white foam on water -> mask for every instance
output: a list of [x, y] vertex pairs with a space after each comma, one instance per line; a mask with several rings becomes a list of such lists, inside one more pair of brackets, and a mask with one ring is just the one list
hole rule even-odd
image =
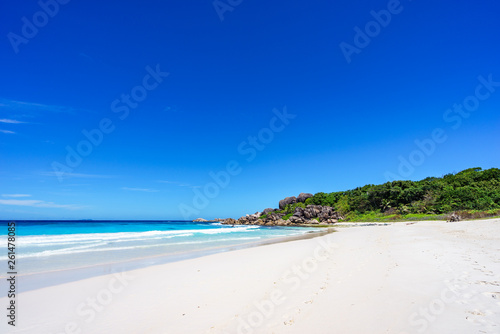
[[[29, 236], [19, 236], [16, 241], [17, 248], [27, 250], [26, 254], [21, 251], [17, 253], [17, 258], [31, 258], [94, 252], [127, 250], [134, 249], [141, 249], [164, 246], [189, 245], [224, 242], [229, 241], [252, 240], [260, 239], [260, 237], [247, 237], [225, 238], [221, 236], [225, 234], [228, 235], [239, 232], [241, 233], [255, 231], [260, 226], [237, 226], [239, 227], [218, 228], [214, 228], [195, 230], [181, 230], [134, 232], [98, 233], [74, 234]], [[220, 237], [205, 238], [201, 240], [186, 241], [191, 237], [196, 237], [203, 238], [203, 235], [220, 235]], [[119, 243], [129, 243], [133, 242], [137, 243], [152, 241], [156, 243], [145, 244], [137, 244], [128, 246], [118, 246]], [[6, 260], [8, 256], [0, 256], [0, 261]], [[173, 240], [170, 242], [160, 242], [164, 239], [168, 239]]]
[[[123, 250], [142, 249], [158, 247], [182, 245], [195, 244], [217, 243], [229, 241], [252, 240], [262, 239], [259, 237], [245, 237], [241, 238], [232, 238], [214, 239], [210, 239], [195, 241], [178, 242], [166, 244], [133, 245], [132, 246], [112, 247], [101, 247], [109, 244], [105, 243], [98, 243], [87, 245], [51, 250], [47, 250], [39, 252], [24, 254], [17, 254], [16, 258], [27, 258], [42, 257], [58, 255], [65, 255], [81, 253], [98, 252], [107, 251], [105, 252]], [[0, 260], [6, 260], [7, 256], [2, 256]]]
[[[142, 232], [126, 232], [104, 233], [67, 234], [55, 235], [25, 236], [18, 236], [15, 243], [19, 246], [40, 246], [63, 245], [82, 243], [91, 243], [99, 241], [111, 241], [115, 242], [134, 241], [138, 241], [150, 239], [156, 239], [192, 236], [196, 234], [204, 234], [208, 235], [234, 233], [241, 232], [247, 232], [260, 227], [256, 226], [242, 226], [238, 227], [218, 228], [209, 229], [191, 230], [177, 230], [161, 231], [157, 230]], [[0, 239], [2, 243], [7, 240], [6, 237]]]

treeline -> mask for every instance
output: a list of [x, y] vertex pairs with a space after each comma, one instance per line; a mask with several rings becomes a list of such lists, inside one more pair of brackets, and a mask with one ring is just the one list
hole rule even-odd
[[[481, 211], [495, 211], [500, 209], [500, 169], [496, 168], [485, 170], [481, 168], [470, 168], [455, 174], [447, 174], [440, 178], [430, 177], [420, 181], [395, 181], [377, 185], [367, 185], [346, 191], [327, 193], [321, 192], [306, 200], [305, 204], [332, 206], [348, 220], [368, 214], [386, 215], [397, 215], [424, 214], [435, 215], [464, 210]], [[291, 211], [291, 207], [284, 211]]]

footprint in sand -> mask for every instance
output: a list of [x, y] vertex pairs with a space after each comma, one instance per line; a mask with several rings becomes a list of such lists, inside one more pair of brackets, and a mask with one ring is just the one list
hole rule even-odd
[[482, 285], [487, 285], [500, 286], [500, 282], [498, 281], [476, 281], [475, 284]]
[[493, 298], [494, 300], [499, 301], [496, 303], [500, 305], [500, 292], [484, 292], [483, 295], [487, 297]]
[[[479, 310], [471, 310], [473, 311], [468, 311], [466, 312], [470, 315], [466, 316], [466, 318], [467, 320], [472, 321], [477, 321], [482, 322], [482, 319], [477, 319], [476, 317], [478, 316], [485, 316], [485, 314]], [[475, 317], [473, 316], [477, 316]]]
[[493, 298], [500, 300], [500, 292], [492, 292], [491, 295]]

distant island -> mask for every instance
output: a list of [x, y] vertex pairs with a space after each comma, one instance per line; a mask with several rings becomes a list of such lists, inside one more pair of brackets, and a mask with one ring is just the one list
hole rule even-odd
[[[297, 196], [288, 197], [279, 201], [279, 208], [271, 208], [235, 219], [229, 218], [212, 220], [231, 225], [324, 226], [330, 226], [339, 222], [364, 222], [422, 220], [451, 220], [474, 219], [500, 216], [500, 169], [494, 168], [484, 170], [479, 167], [464, 170], [455, 174], [451, 173], [440, 177], [428, 177], [419, 181], [394, 181], [376, 185], [367, 185], [350, 190], [328, 193], [319, 192], [315, 194], [302, 193]], [[207, 221], [200, 218], [194, 221]]]

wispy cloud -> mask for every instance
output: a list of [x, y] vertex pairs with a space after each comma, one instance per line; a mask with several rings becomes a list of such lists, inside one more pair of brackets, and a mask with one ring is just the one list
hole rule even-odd
[[88, 112], [88, 110], [73, 108], [74, 107], [55, 105], [51, 105], [39, 103], [30, 102], [13, 100], [8, 99], [0, 98], [0, 110], [8, 110], [14, 112], [53, 112], [58, 113], [62, 112], [67, 113], [76, 113], [82, 111]]
[[0, 132], [2, 133], [9, 134], [15, 134], [15, 132], [14, 131], [6, 130], [1, 130], [0, 128]]
[[135, 188], [125, 187], [120, 188], [123, 190], [132, 191], [149, 192], [158, 192], [158, 190], [145, 188]]
[[86, 59], [87, 60], [91, 61], [93, 62], [94, 60], [95, 59], [90, 56], [84, 53], [79, 53], [79, 57], [80, 56]]
[[161, 180], [157, 180], [157, 182], [161, 183], [170, 184], [182, 187], [186, 187], [194, 189], [195, 188], [201, 188], [201, 186], [196, 186], [185, 183], [174, 181]]
[[75, 210], [76, 209], [80, 209], [83, 207], [75, 205], [71, 204], [58, 204], [51, 202], [47, 202], [40, 200], [24, 200], [10, 199], [4, 200], [0, 199], [0, 204], [2, 205], [25, 206], [29, 207], [46, 208], [59, 208]]
[[177, 107], [173, 106], [174, 107], [170, 106], [166, 106], [163, 110], [165, 112], [172, 112], [179, 113], [182, 111], [179, 111]]
[[17, 121], [19, 120], [7, 119], [0, 119], [0, 123], [17, 124], [25, 123], [27, 122]]
[[31, 197], [31, 195], [27, 194], [3, 194], [0, 196], [5, 197], [19, 198], [22, 197]]
[[60, 177], [69, 178], [111, 178], [116, 177], [113, 175], [106, 175], [90, 174], [76, 173], [72, 173], [66, 172], [61, 175], [58, 173], [54, 171], [49, 171], [51, 172], [42, 172], [41, 175], [46, 176]]

